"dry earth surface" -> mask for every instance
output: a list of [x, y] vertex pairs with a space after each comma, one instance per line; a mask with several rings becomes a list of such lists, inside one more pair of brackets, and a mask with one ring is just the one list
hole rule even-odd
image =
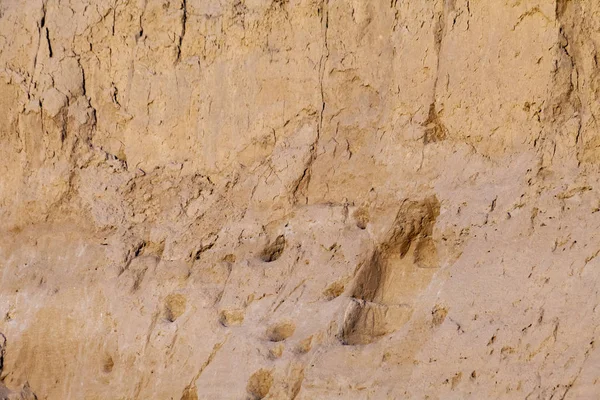
[[0, 333], [1, 399], [405, 399], [596, 399], [600, 397], [599, 296], [600, 258], [600, 68], [600, 2], [593, 0], [0, 0]]

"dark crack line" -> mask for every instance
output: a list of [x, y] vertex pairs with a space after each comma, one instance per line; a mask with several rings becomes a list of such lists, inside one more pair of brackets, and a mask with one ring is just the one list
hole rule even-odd
[[27, 93], [28, 100], [30, 100], [31, 88], [32, 87], [36, 69], [37, 69], [38, 58], [41, 46], [42, 40], [42, 32], [45, 27], [46, 21], [46, 4], [45, 0], [42, 4], [42, 17], [37, 25], [38, 29], [38, 47], [34, 57], [32, 73], [31, 74], [30, 81]]
[[[298, 201], [297, 194], [302, 188], [307, 189], [311, 179], [312, 171], [312, 166], [317, 157], [318, 145], [323, 129], [323, 119], [326, 106], [323, 83], [325, 74], [325, 70], [329, 55], [328, 38], [329, 14], [329, 0], [322, 0], [321, 18], [323, 33], [323, 48], [321, 57], [319, 63], [319, 88], [321, 100], [321, 108], [319, 112], [318, 118], [316, 138], [311, 145], [310, 150], [310, 155], [300, 178], [296, 180], [292, 190], [293, 203], [296, 204]], [[308, 202], [308, 195], [305, 200]]]
[[143, 7], [142, 12], [139, 17], [139, 31], [136, 37], [136, 42], [137, 44], [138, 40], [143, 38], [144, 32], [143, 23], [143, 19], [145, 15], [148, 3], [148, 0], [145, 0], [144, 3]]
[[49, 57], [52, 58], [53, 56], [53, 52], [50, 38], [49, 31], [48, 27], [45, 27], [45, 35], [47, 42], [49, 54]]
[[186, 33], [187, 17], [187, 0], [183, 0], [182, 3], [182, 12], [181, 25], [182, 23], [181, 33], [179, 36], [177, 48], [176, 63], [180, 62], [181, 54], [181, 49], [183, 40]]
[[324, 34], [323, 53], [320, 62], [319, 80], [321, 100], [322, 105], [319, 117], [319, 123], [317, 133], [317, 140], [318, 140], [322, 131], [323, 127], [323, 117], [326, 105], [324, 93], [323, 81], [324, 79], [326, 62], [327, 62], [329, 56], [328, 37], [329, 13], [328, 7], [329, 3], [328, 0], [324, 0], [323, 5], [323, 20]]

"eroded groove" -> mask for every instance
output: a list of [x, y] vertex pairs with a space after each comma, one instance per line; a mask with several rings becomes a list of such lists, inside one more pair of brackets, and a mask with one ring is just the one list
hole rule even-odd
[[407, 322], [412, 312], [411, 299], [427, 286], [437, 267], [437, 252], [431, 237], [436, 218], [439, 214], [439, 203], [435, 196], [420, 202], [406, 200], [401, 206], [385, 240], [376, 247], [373, 252], [359, 267], [352, 290], [351, 301], [345, 313], [343, 326], [338, 336], [343, 344], [362, 344], [369, 343], [384, 335], [394, 332]]
[[423, 138], [424, 145], [446, 139], [447, 134], [447, 130], [441, 121], [437, 107], [437, 95], [439, 79], [441, 54], [443, 43], [446, 33], [447, 18], [449, 13], [453, 11], [455, 7], [454, 0], [445, 0], [443, 3], [443, 8], [442, 12], [435, 14], [434, 45], [436, 56], [435, 76], [433, 86], [432, 98], [427, 119], [423, 124], [425, 130]]
[[260, 257], [262, 261], [269, 263], [275, 261], [280, 258], [285, 248], [286, 244], [285, 235], [279, 235], [273, 242], [268, 244], [263, 250]]

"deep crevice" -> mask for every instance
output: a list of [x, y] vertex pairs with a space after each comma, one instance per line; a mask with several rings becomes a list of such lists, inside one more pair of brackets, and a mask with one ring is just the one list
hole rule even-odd
[[182, 12], [181, 25], [182, 23], [181, 34], [179, 35], [177, 47], [176, 63], [180, 62], [181, 54], [181, 49], [183, 40], [186, 33], [187, 15], [187, 0], [182, 0]]
[[53, 57], [53, 52], [50, 38], [49, 31], [49, 30], [46, 26], [45, 30], [45, 34], [47, 42], [49, 54], [50, 59], [51, 58]]

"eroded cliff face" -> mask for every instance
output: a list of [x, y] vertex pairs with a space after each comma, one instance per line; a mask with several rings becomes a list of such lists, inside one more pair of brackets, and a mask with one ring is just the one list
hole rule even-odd
[[600, 151], [597, 44], [600, 40], [600, 3], [593, 0], [440, 0], [436, 1], [368, 0], [0, 0], [0, 331], [6, 336], [0, 377], [16, 398], [61, 399], [369, 399], [596, 398], [600, 392], [600, 353], [597, 349], [600, 205]]

